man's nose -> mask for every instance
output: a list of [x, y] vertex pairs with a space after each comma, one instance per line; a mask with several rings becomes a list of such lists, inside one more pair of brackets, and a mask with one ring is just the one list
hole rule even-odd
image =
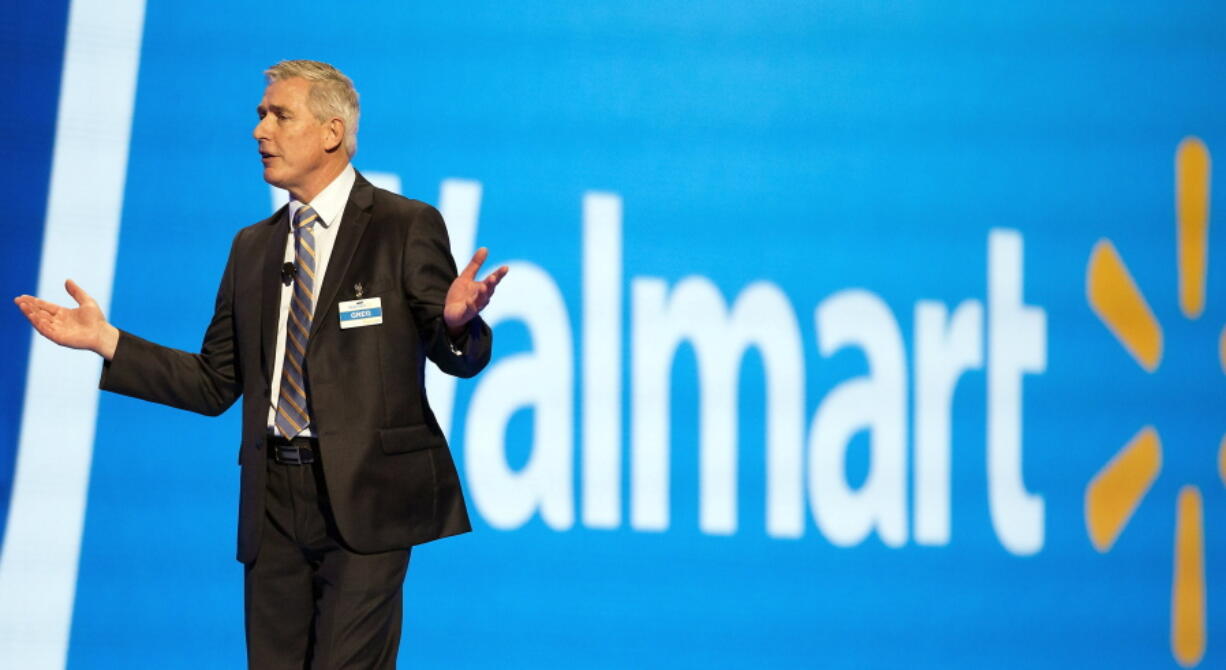
[[254, 139], [259, 140], [267, 139], [268, 135], [266, 131], [266, 126], [265, 121], [269, 118], [266, 116], [258, 121], [253, 130], [252, 135]]

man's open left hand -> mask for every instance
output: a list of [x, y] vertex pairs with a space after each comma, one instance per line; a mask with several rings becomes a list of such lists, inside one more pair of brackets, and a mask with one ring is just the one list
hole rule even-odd
[[510, 269], [505, 265], [500, 267], [481, 280], [476, 279], [477, 273], [488, 257], [488, 249], [484, 247], [478, 249], [466, 267], [452, 283], [445, 298], [444, 319], [449, 332], [455, 336], [487, 305], [494, 292], [495, 288]]

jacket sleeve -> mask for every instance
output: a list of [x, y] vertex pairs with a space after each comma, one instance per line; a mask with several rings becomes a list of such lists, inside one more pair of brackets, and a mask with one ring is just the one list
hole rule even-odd
[[195, 354], [162, 346], [122, 331], [113, 359], [104, 363], [99, 385], [100, 389], [212, 416], [220, 415], [241, 396], [242, 382], [237, 357], [237, 343], [233, 310], [236, 236], [217, 294], [214, 313], [204, 336], [200, 353]]
[[408, 294], [410, 307], [427, 356], [445, 373], [461, 377], [472, 377], [481, 371], [490, 359], [492, 347], [492, 332], [486, 323], [478, 316], [468, 323], [466, 329], [454, 338], [449, 335], [443, 317], [443, 309], [447, 292], [457, 275], [456, 266], [450, 251], [448, 236], [442, 217], [435, 208], [425, 205], [418, 209], [408, 229], [403, 282]]

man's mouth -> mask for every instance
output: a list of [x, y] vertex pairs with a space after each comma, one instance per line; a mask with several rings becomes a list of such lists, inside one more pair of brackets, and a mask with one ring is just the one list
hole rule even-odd
[[262, 159], [265, 160], [276, 157], [276, 156], [277, 155], [266, 152], [260, 151], [262, 152], [259, 152]]

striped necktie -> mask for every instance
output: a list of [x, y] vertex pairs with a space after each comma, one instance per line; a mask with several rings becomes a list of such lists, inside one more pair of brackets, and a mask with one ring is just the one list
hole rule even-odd
[[315, 243], [312, 227], [319, 220], [317, 213], [309, 206], [304, 205], [295, 213], [293, 229], [295, 241], [295, 273], [286, 331], [285, 352], [275, 422], [277, 428], [286, 439], [292, 439], [310, 425], [309, 405], [306, 388], [305, 358], [313, 311], [316, 269]]

